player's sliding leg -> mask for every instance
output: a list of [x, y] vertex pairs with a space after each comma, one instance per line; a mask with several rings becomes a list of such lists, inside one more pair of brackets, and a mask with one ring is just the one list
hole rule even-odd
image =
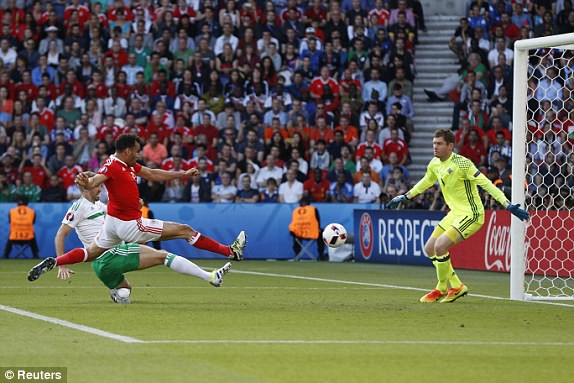
[[174, 271], [182, 274], [191, 275], [207, 281], [216, 287], [220, 287], [222, 283], [224, 275], [231, 269], [231, 263], [226, 263], [223, 267], [211, 272], [207, 272], [186, 258], [170, 253], [164, 250], [156, 250], [147, 246], [141, 245], [139, 246], [140, 254], [139, 266], [138, 270], [141, 270], [159, 265], [165, 265]]
[[163, 231], [160, 240], [181, 239], [187, 240], [189, 244], [199, 249], [210, 251], [238, 261], [243, 258], [243, 251], [246, 244], [246, 235], [244, 231], [241, 231], [235, 241], [229, 246], [221, 244], [218, 242], [196, 231], [188, 225], [165, 221], [163, 225]]
[[124, 276], [125, 273], [137, 270], [142, 270], [161, 265], [165, 265], [171, 269], [179, 273], [194, 276], [204, 280], [216, 287], [221, 287], [224, 276], [230, 270], [231, 266], [229, 262], [222, 267], [211, 272], [207, 272], [185, 258], [169, 253], [164, 250], [156, 250], [146, 245], [130, 244], [125, 245], [121, 245], [109, 250], [91, 264], [92, 268], [96, 275], [110, 290], [110, 296], [114, 302], [126, 304], [130, 303], [131, 287], [128, 280]]
[[51, 270], [56, 266], [60, 266], [90, 261], [94, 260], [106, 251], [107, 249], [101, 248], [94, 243], [92, 243], [88, 249], [82, 248], [76, 248], [56, 258], [48, 257], [30, 269], [28, 276], [28, 281], [35, 281], [44, 273]]

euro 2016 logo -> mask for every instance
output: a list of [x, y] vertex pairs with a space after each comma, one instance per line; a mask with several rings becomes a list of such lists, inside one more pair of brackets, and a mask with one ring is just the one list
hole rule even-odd
[[361, 217], [359, 227], [360, 243], [360, 247], [362, 255], [364, 259], [369, 259], [372, 253], [374, 238], [373, 227], [371, 218], [368, 213], [364, 213]]

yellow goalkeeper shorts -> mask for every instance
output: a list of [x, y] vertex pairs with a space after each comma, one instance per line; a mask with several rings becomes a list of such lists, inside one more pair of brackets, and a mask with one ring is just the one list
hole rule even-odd
[[[471, 216], [462, 214], [458, 214], [451, 211], [441, 220], [431, 235], [436, 238], [446, 232], [447, 236], [455, 243], [459, 242], [457, 236], [463, 239], [466, 239], [476, 233], [482, 226], [484, 222], [484, 214], [480, 214], [477, 216]], [[452, 231], [453, 228], [456, 231]]]

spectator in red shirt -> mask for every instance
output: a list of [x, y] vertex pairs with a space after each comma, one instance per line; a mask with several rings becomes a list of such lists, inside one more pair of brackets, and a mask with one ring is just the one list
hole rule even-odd
[[357, 163], [364, 155], [366, 147], [372, 147], [374, 151], [374, 158], [381, 158], [383, 153], [383, 149], [376, 141], [376, 132], [370, 129], [365, 132], [365, 141], [360, 143], [357, 147], [356, 152], [356, 161]]
[[115, 119], [113, 115], [108, 115], [105, 119], [104, 124], [98, 128], [96, 139], [99, 140], [104, 140], [107, 133], [112, 133], [114, 140], [121, 132], [121, 128], [115, 124]]
[[489, 144], [489, 139], [481, 128], [475, 126], [471, 127], [469, 119], [463, 118], [460, 122], [458, 131], [455, 135], [456, 147], [460, 150], [462, 146], [468, 143], [468, 135], [471, 130], [475, 130], [478, 134], [479, 138], [483, 144], [486, 150]]
[[158, 133], [154, 132], [150, 134], [148, 142], [143, 148], [142, 153], [142, 158], [146, 164], [146, 166], [152, 166], [155, 168], [159, 168], [167, 157], [168, 153], [166, 148], [163, 144], [159, 142], [159, 138]]
[[83, 172], [82, 166], [76, 165], [75, 158], [71, 155], [66, 155], [64, 162], [65, 166], [60, 169], [57, 173], [60, 179], [62, 179], [63, 184], [66, 189], [71, 186], [75, 184], [75, 178], [78, 173]]
[[489, 140], [489, 145], [496, 143], [496, 136], [498, 132], [502, 132], [505, 136], [505, 140], [507, 143], [511, 143], [512, 139], [511, 133], [508, 129], [503, 126], [502, 120], [497, 115], [492, 118], [492, 125], [491, 129], [487, 131], [486, 135]]
[[314, 150], [314, 147], [318, 140], [323, 139], [327, 145], [334, 140], [334, 135], [332, 129], [327, 126], [325, 116], [320, 116], [316, 118], [316, 127], [313, 129], [311, 129], [310, 136], [310, 151]]
[[47, 100], [43, 97], [38, 97], [36, 100], [36, 109], [32, 111], [39, 113], [40, 124], [46, 127], [49, 133], [54, 128], [55, 122], [55, 115], [52, 109], [48, 108], [46, 104], [47, 104]]
[[96, 96], [100, 99], [104, 99], [108, 97], [109, 95], [108, 89], [106, 85], [101, 81], [103, 81], [103, 77], [101, 72], [99, 71], [94, 71], [92, 74], [92, 81], [88, 84], [88, 88], [93, 87], [95, 87], [96, 92], [95, 93]]
[[41, 188], [42, 188], [47, 184], [48, 178], [51, 174], [45, 164], [45, 160], [40, 153], [33, 154], [31, 164], [29, 161], [25, 161], [26, 157], [24, 152], [23, 160], [20, 166], [20, 173], [29, 172], [32, 174], [32, 182]]
[[468, 143], [463, 145], [459, 154], [469, 159], [478, 167], [482, 166], [486, 164], [486, 151], [483, 144], [480, 142], [478, 132], [475, 130], [471, 130], [468, 135]]
[[28, 100], [35, 100], [38, 95], [38, 90], [36, 86], [31, 82], [31, 73], [29, 70], [25, 70], [22, 74], [22, 82], [16, 86], [15, 90], [16, 94], [23, 90], [28, 94]]
[[385, 140], [383, 144], [383, 152], [382, 157], [384, 162], [388, 162], [388, 157], [391, 152], [395, 152], [398, 157], [398, 161], [400, 165], [405, 165], [408, 158], [408, 147], [406, 141], [400, 139], [397, 127], [391, 130], [391, 138]]
[[342, 115], [340, 118], [340, 125], [335, 128], [334, 131], [340, 130], [344, 133], [344, 141], [354, 147], [356, 147], [358, 143], [359, 139], [358, 129], [354, 126], [350, 125], [350, 120], [348, 116]]
[[211, 117], [210, 113], [204, 113], [203, 116], [202, 125], [199, 125], [194, 128], [194, 135], [197, 136], [201, 134], [204, 134], [208, 140], [209, 145], [214, 148], [218, 145], [219, 133], [216, 127], [212, 124]]
[[304, 182], [304, 197], [310, 197], [312, 201], [317, 202], [326, 202], [327, 200], [330, 184], [324, 177], [324, 172], [319, 168], [315, 168], [313, 171], [313, 177], [308, 180]]
[[81, 26], [89, 20], [90, 14], [90, 10], [84, 5], [80, 4], [80, 0], [72, 0], [72, 4], [66, 7], [64, 13], [64, 21], [69, 22], [70, 18], [73, 11], [78, 11], [78, 20]]
[[66, 73], [66, 79], [60, 83], [60, 94], [65, 94], [66, 85], [69, 84], [72, 86], [72, 93], [82, 99], [85, 97], [85, 93], [84, 84], [77, 80], [76, 73], [75, 71], [70, 69]]
[[167, 138], [169, 137], [170, 132], [167, 124], [163, 120], [163, 116], [159, 113], [155, 113], [151, 118], [149, 122], [146, 127], [144, 135], [148, 138], [154, 133], [158, 135], [159, 139], [163, 142]]
[[339, 86], [336, 80], [331, 77], [331, 73], [328, 66], [324, 65], [320, 71], [320, 76], [316, 78], [311, 82], [310, 89], [310, 94], [313, 99], [318, 100], [322, 100], [324, 92], [324, 86], [327, 85], [331, 89], [331, 93], [333, 97], [339, 97]]

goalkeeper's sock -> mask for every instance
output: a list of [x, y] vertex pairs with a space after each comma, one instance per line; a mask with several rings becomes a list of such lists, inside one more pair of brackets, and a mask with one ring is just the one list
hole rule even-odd
[[446, 291], [447, 289], [449, 265], [447, 263], [450, 259], [449, 252], [444, 255], [435, 257], [436, 261], [435, 265], [437, 276], [438, 282], [436, 286], [436, 289], [442, 292]]
[[211, 273], [208, 272], [202, 269], [192, 262], [180, 256], [174, 254], [168, 253], [168, 254], [164, 262], [164, 265], [177, 272], [182, 274], [191, 275], [202, 279], [206, 281], [210, 280]]
[[189, 244], [199, 249], [206, 250], [216, 253], [220, 254], [226, 257], [233, 255], [229, 245], [223, 245], [212, 239], [196, 231], [196, 235], [192, 237], [187, 240]]
[[60, 266], [64, 265], [73, 264], [84, 262], [88, 259], [88, 253], [87, 249], [83, 248], [76, 248], [56, 258], [56, 265]]
[[462, 284], [462, 283], [458, 277], [453, 267], [450, 259], [445, 263], [447, 263], [449, 267], [448, 272], [448, 280], [452, 288], [459, 288]]

